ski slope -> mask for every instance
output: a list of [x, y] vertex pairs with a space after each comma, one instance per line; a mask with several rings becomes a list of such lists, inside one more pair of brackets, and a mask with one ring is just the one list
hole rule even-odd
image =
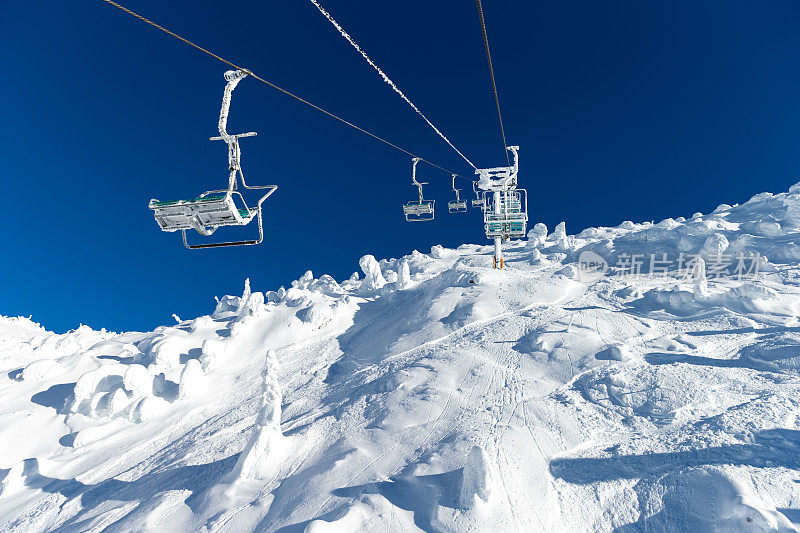
[[[368, 255], [359, 260], [359, 273], [343, 282], [308, 272], [286, 289], [260, 292], [246, 284], [242, 295], [221, 297], [209, 314], [145, 332], [115, 333], [82, 327], [64, 334], [53, 334], [27, 318], [0, 318], [0, 531], [226, 531], [334, 532], [441, 531], [795, 531], [800, 524], [800, 322], [800, 185], [786, 193], [757, 195], [741, 205], [722, 205], [711, 214], [567, 233], [563, 224], [550, 233], [538, 224], [525, 240], [506, 243], [507, 270], [492, 270], [489, 246], [467, 245], [379, 261]], [[692, 269], [622, 274], [627, 256], [693, 257]], [[761, 255], [760, 269], [745, 276], [715, 276], [715, 254]], [[605, 275], [590, 275], [577, 264], [588, 250], [610, 263]]]

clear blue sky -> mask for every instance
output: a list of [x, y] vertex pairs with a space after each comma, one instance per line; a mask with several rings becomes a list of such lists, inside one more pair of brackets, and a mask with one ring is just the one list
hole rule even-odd
[[[5, 126], [0, 134], [0, 157], [5, 190], [0, 201], [6, 229], [0, 260], [0, 315], [31, 315], [52, 330], [63, 331], [82, 323], [114, 330], [148, 329], [170, 321], [172, 312], [188, 318], [211, 311], [214, 295], [238, 294], [246, 276], [257, 290], [277, 289], [309, 270], [343, 279], [356, 269], [359, 256], [395, 257], [436, 244], [485, 243], [479, 214], [447, 215], [442, 208], [449, 197], [449, 176], [428, 167], [419, 167], [440, 207], [435, 224], [406, 224], [400, 204], [415, 197], [408, 158], [248, 78], [241, 82], [234, 95], [228, 131], [259, 131], [259, 137], [242, 140], [244, 172], [253, 183], [277, 183], [280, 188], [265, 206], [266, 242], [262, 246], [190, 252], [181, 246], [179, 235], [159, 232], [147, 206], [149, 198], [178, 199], [226, 185], [225, 145], [206, 140], [214, 134], [226, 67], [99, 1], [5, 3], [0, 18], [0, 64], [5, 75], [0, 90]], [[685, 215], [744, 200], [756, 192], [785, 190], [800, 176], [800, 5], [795, 1], [591, 1], [535, 2], [486, 0], [484, 5], [509, 142], [520, 145], [520, 183], [528, 188], [531, 219], [551, 226], [565, 219], [569, 233], [590, 226]], [[419, 154], [463, 173], [470, 170], [377, 76], [307, 1], [174, 2], [127, 0], [127, 6], [263, 76]], [[401, 3], [329, 0], [322, 3], [433, 121], [480, 167], [501, 164], [503, 157], [475, 5], [471, 2], [412, 0]]]

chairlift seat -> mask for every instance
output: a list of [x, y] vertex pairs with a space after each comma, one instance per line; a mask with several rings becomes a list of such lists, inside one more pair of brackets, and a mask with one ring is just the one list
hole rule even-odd
[[485, 228], [487, 237], [490, 238], [500, 237], [505, 238], [523, 238], [526, 234], [527, 217], [524, 213], [515, 215], [494, 215], [486, 218]]
[[429, 201], [417, 202], [413, 201], [406, 203], [403, 207], [404, 213], [409, 214], [417, 215], [432, 214], [434, 211], [434, 201]]
[[428, 221], [433, 220], [434, 214], [434, 206], [435, 200], [424, 200], [422, 201], [412, 201], [408, 202], [403, 205], [403, 211], [407, 221]]
[[453, 200], [448, 202], [448, 209], [450, 213], [454, 213], [467, 212], [467, 200], [461, 200], [457, 201]]
[[171, 232], [193, 228], [202, 234], [207, 234], [222, 226], [243, 226], [249, 223], [258, 213], [258, 208], [238, 207], [234, 199], [234, 195], [242, 195], [237, 191], [220, 193], [216, 191], [204, 193], [195, 198], [183, 200], [160, 201], [152, 198], [148, 207], [153, 210], [156, 221], [162, 230]]

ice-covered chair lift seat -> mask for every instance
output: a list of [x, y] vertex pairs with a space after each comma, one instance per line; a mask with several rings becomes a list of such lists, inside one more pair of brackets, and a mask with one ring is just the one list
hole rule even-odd
[[434, 220], [435, 214], [435, 200], [427, 200], [423, 198], [422, 186], [428, 183], [416, 181], [416, 166], [420, 159], [416, 157], [412, 159], [413, 163], [412, 170], [412, 182], [418, 189], [418, 200], [406, 202], [403, 206], [403, 210], [406, 220], [410, 222], [423, 221], [430, 221]]
[[[404, 204], [403, 209], [406, 216], [411, 215], [419, 216], [428, 215], [434, 215], [434, 206], [435, 200], [424, 200], [422, 201], [411, 201]], [[414, 221], [413, 219], [408, 221]]]
[[467, 212], [468, 209], [466, 200], [454, 201], [456, 200], [448, 202], [448, 206], [449, 212], [454, 213], [460, 213]]
[[[263, 240], [262, 202], [277, 189], [277, 185], [253, 186], [247, 185], [241, 167], [241, 150], [239, 144], [239, 138], [256, 136], [255, 132], [229, 135], [226, 130], [227, 120], [232, 92], [240, 80], [246, 76], [247, 71], [226, 71], [225, 76], [228, 83], [225, 88], [218, 126], [220, 136], [209, 138], [213, 141], [222, 140], [228, 144], [229, 179], [227, 189], [207, 191], [192, 199], [165, 201], [151, 199], [148, 207], [154, 211], [155, 219], [161, 229], [170, 232], [181, 231], [184, 245], [190, 249], [260, 244]], [[189, 244], [186, 237], [186, 230], [193, 229], [204, 236], [210, 236], [219, 228], [225, 226], [245, 226], [255, 219], [258, 221], [258, 238], [254, 239], [198, 244]], [[267, 190], [254, 207], [249, 207], [238, 188], [239, 181], [243, 189], [256, 190]]]
[[[188, 229], [194, 229], [205, 236], [210, 236], [218, 228], [224, 226], [245, 226], [258, 215], [259, 208], [249, 208], [238, 191], [219, 190], [221, 191], [208, 191], [193, 199], [168, 201], [151, 200], [149, 206], [154, 211], [155, 219], [162, 230], [171, 232]], [[238, 206], [235, 200], [236, 196], [243, 207]]]
[[448, 202], [448, 209], [450, 213], [460, 213], [467, 212], [467, 201], [460, 199], [460, 190], [455, 188], [455, 179], [457, 175], [453, 173], [452, 178], [452, 189], [455, 193], [456, 199]]

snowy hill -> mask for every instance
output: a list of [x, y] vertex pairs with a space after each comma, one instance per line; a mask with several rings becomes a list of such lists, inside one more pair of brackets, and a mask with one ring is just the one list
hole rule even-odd
[[146, 333], [114, 333], [81, 328], [59, 336], [24, 318], [0, 318], [0, 531], [376, 531], [794, 531], [800, 521], [800, 186], [785, 194], [760, 194], [740, 206], [721, 205], [712, 214], [584, 231], [576, 236], [537, 225], [526, 240], [507, 244], [507, 270], [492, 270], [489, 247], [470, 245], [379, 261], [367, 255], [359, 263], [362, 274], [343, 282], [308, 272], [288, 289], [221, 297], [212, 313]]

